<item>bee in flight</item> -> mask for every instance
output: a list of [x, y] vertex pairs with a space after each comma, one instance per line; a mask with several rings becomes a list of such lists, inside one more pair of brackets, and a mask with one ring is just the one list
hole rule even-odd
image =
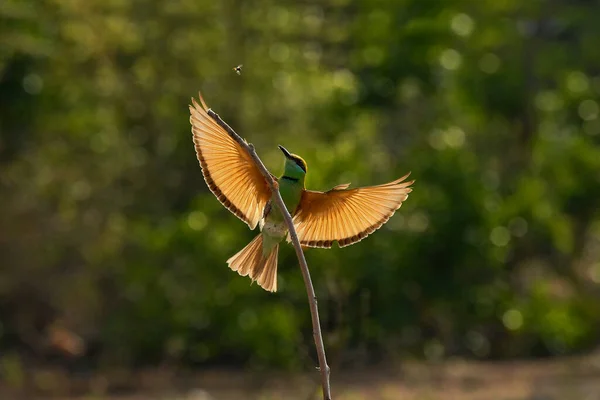
[[241, 64], [237, 66], [232, 69], [239, 75], [241, 75], [241, 70], [243, 66], [243, 64]]

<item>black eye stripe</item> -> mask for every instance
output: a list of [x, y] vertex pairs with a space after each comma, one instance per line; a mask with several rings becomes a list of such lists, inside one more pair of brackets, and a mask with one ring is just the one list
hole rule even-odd
[[301, 159], [295, 158], [293, 158], [294, 162], [305, 172], [306, 172], [306, 167], [304, 163]]

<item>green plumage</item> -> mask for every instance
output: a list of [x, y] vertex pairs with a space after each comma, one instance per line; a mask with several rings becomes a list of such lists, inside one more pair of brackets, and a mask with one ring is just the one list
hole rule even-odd
[[[288, 211], [293, 214], [300, 202], [302, 194], [306, 172], [306, 165], [302, 159], [289, 153], [281, 145], [280, 148], [286, 156], [283, 175], [278, 179], [279, 187], [279, 191]], [[265, 219], [261, 233], [263, 237], [263, 255], [266, 257], [272, 250], [276, 246], [284, 239], [287, 234], [287, 228], [284, 221], [283, 215], [277, 206], [273, 206], [274, 200], [272, 197], [270, 201], [266, 206]]]

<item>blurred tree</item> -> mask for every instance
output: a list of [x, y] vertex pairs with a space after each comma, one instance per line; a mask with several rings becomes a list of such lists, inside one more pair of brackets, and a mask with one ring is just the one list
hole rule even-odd
[[[226, 2], [193, 1], [5, 0], [0, 6], [0, 253], [2, 263], [0, 290], [1, 346], [8, 347], [42, 341], [55, 322], [102, 348], [100, 361], [110, 364], [170, 360], [200, 363], [229, 360], [254, 364], [305, 365], [310, 322], [301, 278], [291, 248], [282, 251], [280, 293], [268, 296], [228, 270], [224, 261], [254, 235], [215, 201], [203, 182], [189, 132], [187, 100], [201, 88], [210, 106], [255, 146], [274, 173], [282, 165], [276, 144], [283, 144], [309, 161], [308, 186], [322, 190], [347, 181], [357, 185], [381, 183], [412, 170], [417, 182], [413, 194], [385, 228], [359, 244], [343, 249], [308, 251], [329, 342], [343, 362], [365, 355], [413, 353], [434, 358], [451, 353], [487, 358], [571, 353], [597, 344], [600, 315], [600, 216], [597, 211], [600, 197], [600, 52], [597, 47], [599, 6], [592, 2], [557, 0], [484, 2], [403, 0], [373, 2], [361, 0]], [[22, 302], [23, 293], [31, 293], [35, 301]], [[230, 69], [244, 63], [240, 77]]]

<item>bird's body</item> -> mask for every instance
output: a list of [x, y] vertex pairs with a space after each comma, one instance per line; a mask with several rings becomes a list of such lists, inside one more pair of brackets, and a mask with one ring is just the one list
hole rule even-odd
[[[262, 232], [268, 235], [272, 236], [281, 240], [287, 235], [288, 229], [281, 211], [278, 207], [272, 207], [274, 200], [272, 198], [265, 208], [265, 217]], [[289, 213], [293, 215], [300, 201], [302, 192], [304, 188], [304, 182], [294, 181], [288, 179], [284, 176], [279, 178], [279, 190], [283, 200]]]
[[[261, 231], [249, 244], [227, 261], [230, 268], [243, 276], [248, 275], [267, 291], [277, 291], [277, 259], [279, 244], [287, 237], [289, 242], [288, 230], [281, 211], [275, 204], [270, 188], [246, 150], [241, 146], [207, 114], [208, 108], [200, 96], [202, 107], [193, 99], [190, 108], [192, 129], [196, 151], [205, 179], [210, 189], [224, 206], [254, 229], [258, 223]], [[293, 220], [300, 242], [303, 246], [329, 248], [336, 242], [342, 247], [358, 242], [383, 225], [401, 205], [411, 191], [410, 185], [415, 181], [405, 181], [408, 175], [387, 184], [361, 188], [349, 189], [349, 184], [339, 185], [326, 192], [305, 190], [306, 162], [300, 157], [279, 146], [285, 157], [284, 171], [281, 177], [276, 178], [281, 196]]]
[[[265, 208], [264, 217], [264, 221], [262, 231], [269, 235], [284, 238], [288, 231], [282, 212], [278, 207], [271, 207], [275, 200], [271, 199]], [[283, 200], [289, 213], [293, 215], [300, 201], [302, 192], [304, 186], [303, 182], [294, 181], [288, 180], [283, 176], [278, 179], [279, 185], [279, 190]]]
[[[251, 243], [227, 261], [231, 268], [238, 271], [241, 275], [246, 275], [246, 266], [253, 264], [247, 261], [251, 260], [260, 245], [262, 257], [259, 261], [254, 260], [254, 269], [250, 270], [256, 276], [261, 276], [265, 272], [264, 282], [261, 286], [270, 288], [275, 292], [277, 285], [276, 279], [277, 261], [277, 256], [279, 245], [287, 236], [288, 230], [283, 214], [278, 207], [273, 207], [275, 200], [271, 197], [265, 206], [263, 212], [263, 219], [259, 221], [261, 232]], [[304, 182], [306, 171], [306, 162], [298, 156], [291, 154], [283, 147], [279, 146], [286, 156], [283, 176], [278, 178], [279, 191], [289, 213], [293, 216], [298, 207], [305, 189]]]

